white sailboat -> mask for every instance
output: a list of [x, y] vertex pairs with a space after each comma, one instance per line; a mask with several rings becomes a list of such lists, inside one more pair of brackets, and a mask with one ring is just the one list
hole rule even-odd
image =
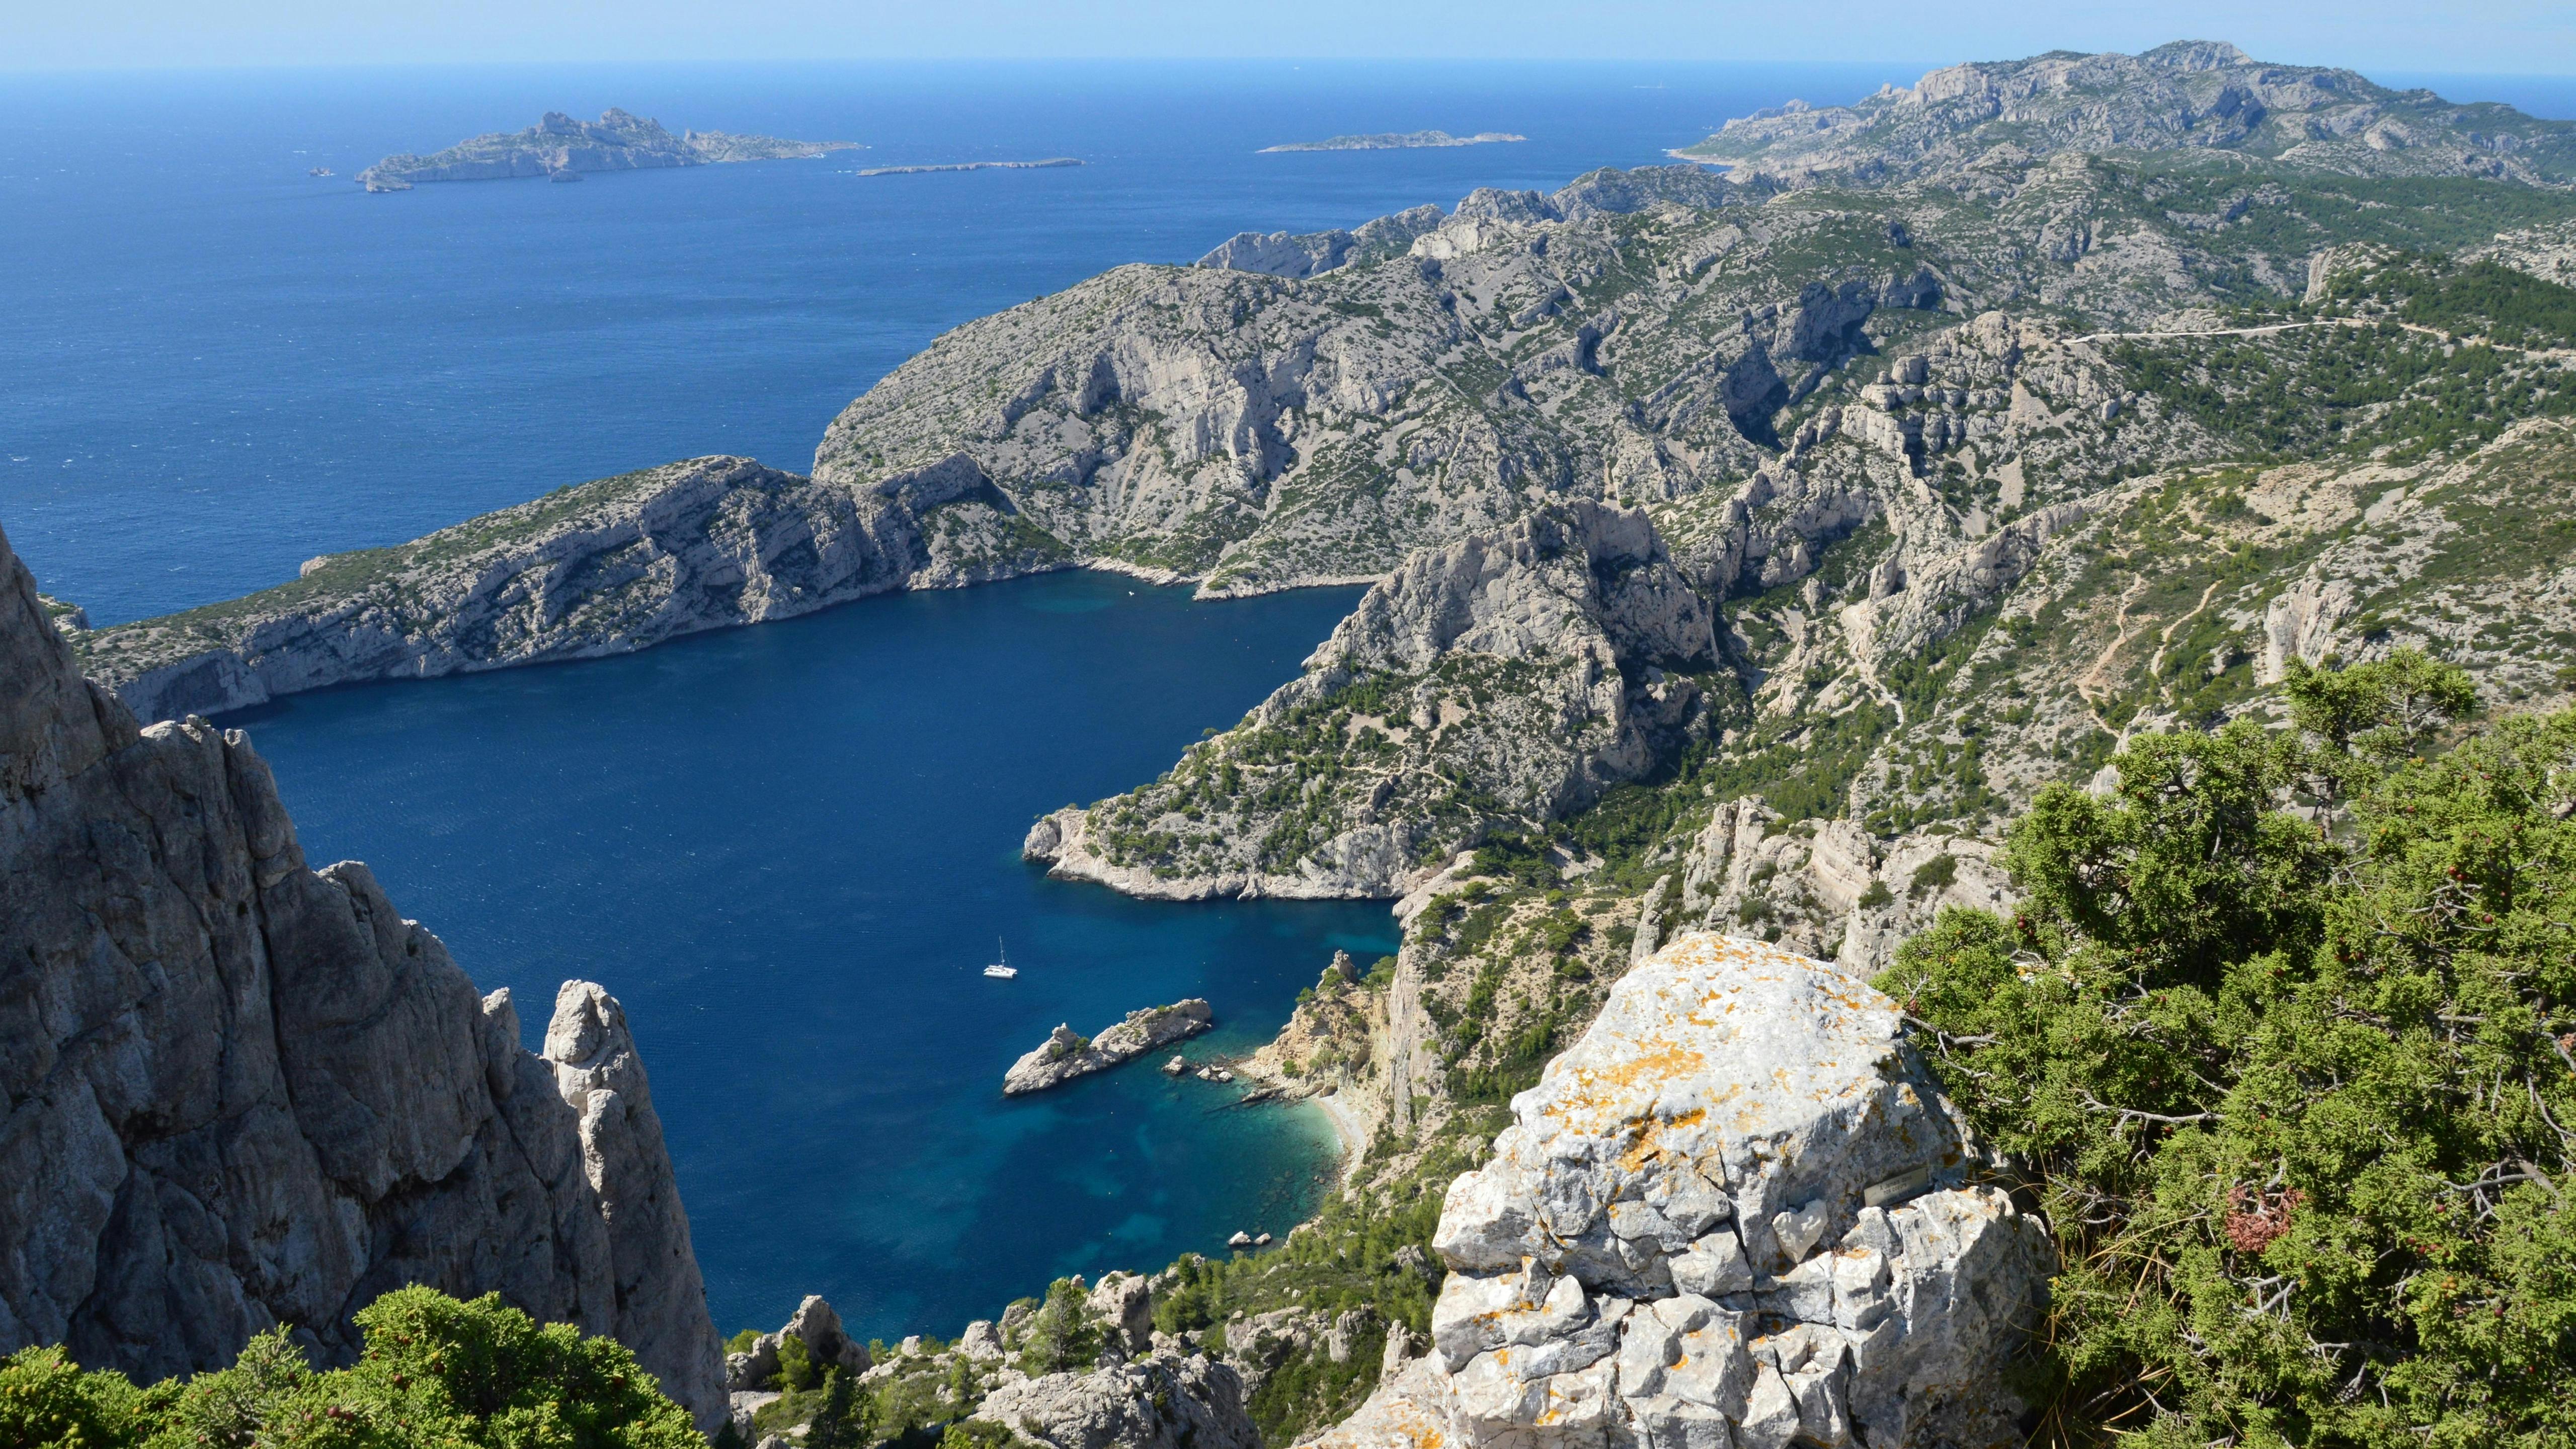
[[1000, 958], [997, 962], [986, 966], [983, 971], [984, 976], [993, 978], [1006, 979], [1016, 978], [1017, 969], [1007, 963], [1007, 952], [997, 936], [997, 952]]

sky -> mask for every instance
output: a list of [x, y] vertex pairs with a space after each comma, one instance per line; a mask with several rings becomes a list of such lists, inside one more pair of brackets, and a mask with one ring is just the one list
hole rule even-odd
[[2055, 48], [2137, 51], [2176, 37], [2228, 39], [2262, 59], [2416, 73], [2576, 75], [2576, 6], [2561, 0], [2290, 0], [2167, 0], [2163, 3], [1936, 4], [1923, 0], [1594, 0], [1305, 0], [1291, 7], [1212, 0], [498, 0], [0, 0], [0, 70], [332, 64], [955, 58], [1351, 58], [1947, 61], [2015, 57]]

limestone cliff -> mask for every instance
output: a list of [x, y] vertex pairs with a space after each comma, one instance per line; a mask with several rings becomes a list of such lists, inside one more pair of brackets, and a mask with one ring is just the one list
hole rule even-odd
[[1698, 1446], [1986, 1445], [2016, 1442], [2020, 1405], [2003, 1380], [2019, 1336], [2038, 1324], [2051, 1257], [2045, 1232], [1998, 1190], [1975, 1181], [1983, 1161], [1906, 1041], [1897, 1004], [1833, 968], [1761, 944], [1692, 935], [1649, 958], [1616, 985], [1596, 1022], [1519, 1098], [1487, 1164], [1450, 1185], [1434, 1244], [1451, 1268], [1431, 1317], [1432, 1354], [1406, 1368], [1321, 1443], [1339, 1449], [1458, 1444]]
[[1609, 786], [1649, 774], [1679, 751], [1703, 711], [1694, 673], [1717, 667], [1713, 612], [1674, 566], [1644, 513], [1577, 501], [1524, 518], [1497, 533], [1422, 552], [1369, 592], [1292, 680], [1231, 731], [1193, 747], [1166, 778], [1125, 797], [1053, 815], [1033, 828], [1024, 850], [1063, 878], [1094, 879], [1146, 896], [1397, 896], [1490, 828], [1518, 820], [1552, 821], [1594, 803]]
[[[335, 683], [421, 677], [626, 652], [691, 632], [804, 614], [842, 601], [905, 587], [957, 583], [1056, 565], [1056, 556], [995, 543], [1009, 528], [1010, 505], [977, 477], [937, 469], [852, 489], [822, 484], [735, 457], [705, 457], [571, 487], [395, 547], [317, 557], [294, 582], [222, 604], [81, 634], [82, 663], [146, 720], [213, 713]], [[982, 570], [949, 566], [964, 539], [974, 539]]]
[[243, 736], [192, 719], [142, 729], [114, 695], [82, 678], [23, 567], [0, 537], [0, 1012], [0, 1351], [61, 1341], [83, 1362], [153, 1378], [226, 1364], [251, 1334], [283, 1322], [322, 1361], [346, 1361], [360, 1346], [349, 1315], [385, 1290], [415, 1281], [465, 1296], [495, 1291], [537, 1317], [616, 1336], [707, 1426], [723, 1409], [720, 1353], [646, 1080], [618, 1005], [595, 985], [566, 982], [541, 1057], [525, 1051], [509, 992], [480, 997], [436, 937], [400, 915], [362, 864], [309, 869], [267, 768]]

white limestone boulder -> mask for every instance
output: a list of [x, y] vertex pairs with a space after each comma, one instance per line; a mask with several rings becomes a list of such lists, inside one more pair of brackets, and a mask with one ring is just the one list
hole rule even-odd
[[1322, 1443], [1337, 1449], [1395, 1449], [1443, 1439], [1468, 1446], [1648, 1445], [1648, 1449], [1783, 1449], [1793, 1441], [1824, 1446], [1974, 1445], [2012, 1441], [2023, 1406], [2003, 1385], [2000, 1372], [2042, 1309], [2052, 1254], [2044, 1227], [1976, 1178], [1984, 1158], [1908, 1044], [1896, 1004], [1837, 968], [1761, 943], [1690, 933], [1646, 959], [1615, 987], [1593, 1026], [1517, 1099], [1489, 1163], [1452, 1184], [1434, 1244], [1452, 1268], [1433, 1313], [1430, 1354], [1404, 1368]]

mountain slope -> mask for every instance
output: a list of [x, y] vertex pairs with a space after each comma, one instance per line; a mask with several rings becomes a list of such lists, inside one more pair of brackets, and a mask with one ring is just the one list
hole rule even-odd
[[1851, 106], [1815, 108], [1800, 102], [1737, 120], [1677, 156], [1729, 164], [1741, 179], [1762, 176], [1802, 184], [1825, 178], [1864, 182], [1918, 177], [1934, 171], [2066, 153], [2176, 151], [2361, 176], [2474, 176], [2558, 186], [2576, 177], [2576, 124], [2535, 119], [2502, 104], [2451, 104], [2428, 90], [2392, 91], [2348, 70], [2258, 63], [2228, 43], [2182, 40], [2133, 56], [2058, 51], [2017, 61], [1966, 63], [1929, 72], [1912, 88], [1889, 87]]

